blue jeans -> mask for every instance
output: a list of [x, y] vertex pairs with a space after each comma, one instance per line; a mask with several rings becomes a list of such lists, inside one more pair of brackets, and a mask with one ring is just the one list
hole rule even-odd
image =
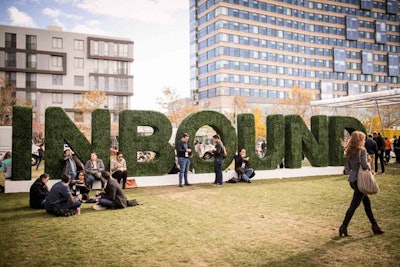
[[73, 203], [61, 203], [54, 205], [46, 205], [45, 208], [48, 213], [53, 214], [54, 214], [54, 207], [56, 206], [60, 209], [68, 209], [73, 210], [81, 206], [81, 201], [77, 200]]
[[182, 178], [184, 178], [184, 183], [187, 184], [188, 184], [188, 173], [190, 165], [190, 159], [188, 158], [182, 157], [178, 157], [178, 163], [180, 167], [179, 178], [179, 185], [182, 185]]
[[96, 176], [92, 174], [87, 174], [87, 177], [90, 183], [90, 188], [92, 188], [93, 182], [96, 180], [100, 180], [101, 182], [101, 186], [102, 190], [104, 188], [104, 184], [102, 180], [101, 179], [101, 178], [94, 177]]
[[214, 165], [215, 179], [214, 184], [218, 184], [222, 185], [223, 183], [222, 167], [223, 163], [223, 158], [216, 158], [214, 161]]
[[105, 198], [100, 198], [98, 204], [107, 208], [112, 208], [113, 201], [110, 200]]
[[246, 182], [250, 181], [251, 178], [248, 178], [253, 174], [254, 170], [251, 168], [247, 168], [246, 170], [245, 168], [245, 173], [241, 175], [241, 179], [242, 179]]

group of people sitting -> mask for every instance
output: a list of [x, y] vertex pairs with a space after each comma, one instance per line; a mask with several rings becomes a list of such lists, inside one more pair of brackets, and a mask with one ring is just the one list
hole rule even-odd
[[[79, 158], [74, 155], [69, 147], [64, 147], [64, 156], [62, 161], [63, 167], [61, 180], [52, 186], [50, 191], [47, 185], [50, 178], [48, 174], [42, 174], [32, 185], [30, 189], [30, 207], [36, 209], [44, 209], [49, 213], [58, 216], [69, 216], [77, 213], [82, 203], [82, 202], [93, 203], [97, 203], [94, 208], [97, 209], [119, 209], [138, 204], [135, 200], [128, 200], [122, 189], [126, 187], [127, 172], [126, 163], [121, 152], [117, 152], [117, 157], [111, 161], [111, 173], [105, 170], [103, 161], [97, 158], [97, 153], [91, 152], [91, 158], [83, 165]], [[90, 198], [88, 193], [92, 190], [93, 182], [99, 179], [104, 192], [97, 191], [96, 198]], [[122, 179], [123, 186], [119, 185]]]
[[[77, 180], [78, 174], [82, 170], [85, 177], [85, 180], [89, 187], [92, 188], [94, 181], [101, 181], [101, 187], [104, 188], [104, 183], [101, 178], [101, 172], [105, 170], [104, 164], [102, 160], [98, 158], [96, 152], [92, 152], [88, 161], [84, 165], [79, 159], [72, 151], [69, 147], [64, 147], [64, 156], [62, 162], [63, 169], [62, 171], [62, 175], [70, 175], [73, 183]], [[127, 169], [126, 162], [121, 152], [117, 152], [116, 158], [111, 161], [111, 166], [110, 171], [113, 178], [117, 179], [118, 183], [122, 182], [122, 188], [125, 189], [126, 187], [127, 173]]]

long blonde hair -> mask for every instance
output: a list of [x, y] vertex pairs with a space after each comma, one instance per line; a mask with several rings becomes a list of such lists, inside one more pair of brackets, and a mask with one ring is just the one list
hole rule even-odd
[[365, 140], [366, 136], [365, 133], [364, 133], [360, 131], [353, 131], [350, 138], [347, 143], [347, 146], [345, 147], [346, 151], [346, 158], [347, 160], [351, 158], [353, 155], [358, 154], [358, 151], [361, 150], [365, 150]]

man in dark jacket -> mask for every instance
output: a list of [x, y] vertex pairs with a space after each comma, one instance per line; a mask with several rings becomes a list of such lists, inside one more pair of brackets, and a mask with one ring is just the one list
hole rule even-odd
[[246, 149], [242, 148], [239, 153], [239, 155], [234, 156], [235, 164], [235, 170], [238, 175], [238, 178], [242, 181], [246, 182], [251, 183], [251, 178], [254, 177], [254, 173], [255, 174], [253, 169], [249, 167], [249, 159], [246, 155]]
[[375, 156], [378, 150], [377, 144], [376, 143], [373, 139], [373, 137], [370, 133], [368, 136], [368, 137], [365, 142], [365, 147], [367, 151], [367, 153], [371, 159], [371, 170], [375, 175]]
[[35, 181], [31, 186], [30, 189], [30, 207], [34, 209], [44, 209], [46, 198], [49, 192], [47, 185], [47, 183], [49, 180], [49, 175], [44, 173], [37, 179]]
[[385, 172], [385, 164], [384, 157], [385, 143], [384, 138], [380, 135], [382, 134], [374, 132], [374, 139], [377, 145], [378, 149], [375, 156], [375, 173], [379, 172], [378, 171], [378, 158], [379, 158], [381, 165], [381, 171], [383, 175]]
[[62, 171], [62, 175], [68, 175], [71, 177], [71, 181], [75, 180], [77, 177], [78, 170], [79, 171], [84, 169], [84, 165], [76, 155], [72, 153], [71, 149], [69, 147], [65, 147], [64, 150], [64, 156], [62, 162], [63, 169]]
[[122, 189], [120, 185], [115, 179], [111, 178], [110, 174], [106, 171], [102, 171], [101, 173], [101, 177], [102, 181], [106, 185], [104, 189], [104, 194], [102, 194], [98, 204], [104, 207], [114, 209], [126, 208], [127, 206], [127, 198]]

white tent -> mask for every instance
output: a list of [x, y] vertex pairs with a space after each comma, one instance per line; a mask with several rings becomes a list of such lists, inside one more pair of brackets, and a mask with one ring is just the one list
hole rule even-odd
[[400, 88], [388, 90], [369, 93], [365, 93], [354, 95], [336, 98], [319, 100], [311, 101], [311, 107], [329, 107], [338, 108], [342, 107], [363, 108], [367, 108], [383, 106], [394, 105], [400, 105]]
[[[311, 101], [311, 108], [318, 107], [341, 108], [349, 107], [354, 108], [375, 108], [378, 114], [382, 126], [382, 119], [380, 114], [379, 107], [383, 106], [400, 105], [400, 88], [388, 90], [369, 93], [365, 93], [354, 95], [336, 98]], [[383, 131], [383, 125], [382, 127], [382, 133]]]

